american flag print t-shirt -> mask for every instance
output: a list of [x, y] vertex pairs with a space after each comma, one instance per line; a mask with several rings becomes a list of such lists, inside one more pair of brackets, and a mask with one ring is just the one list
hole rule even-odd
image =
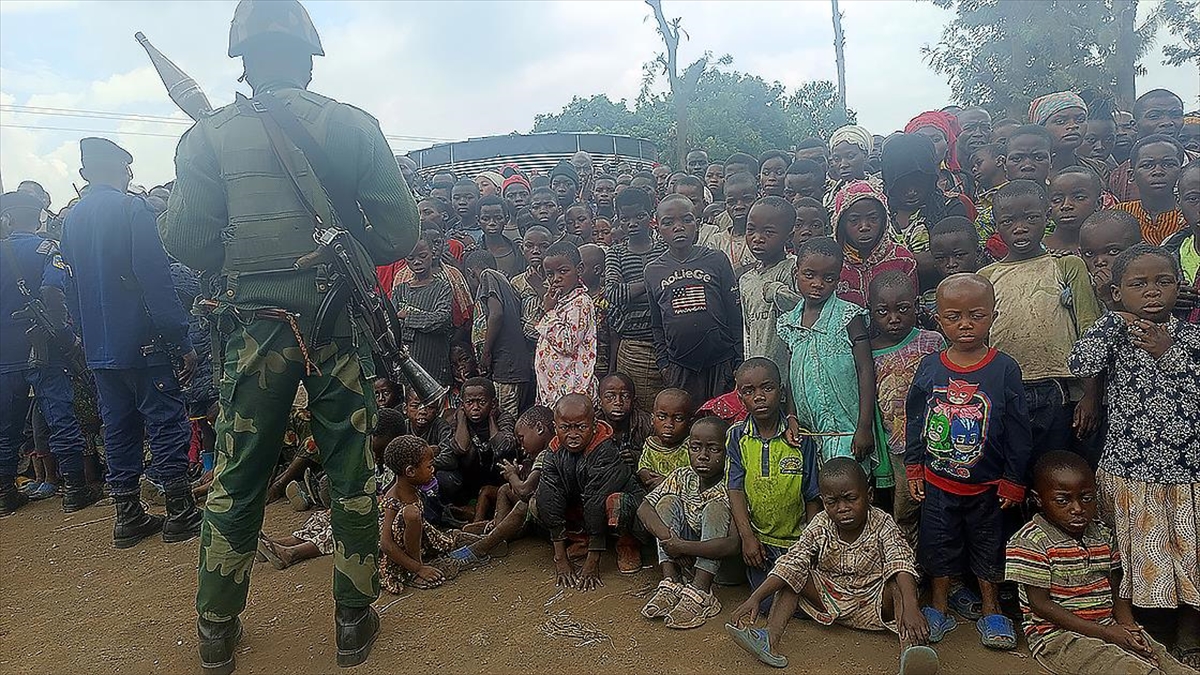
[[696, 284], [678, 287], [671, 290], [671, 307], [675, 315], [706, 311], [708, 306], [704, 286]]

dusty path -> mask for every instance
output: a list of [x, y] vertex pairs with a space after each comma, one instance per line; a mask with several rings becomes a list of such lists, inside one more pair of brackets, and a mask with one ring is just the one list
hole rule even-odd
[[[640, 618], [641, 593], [658, 578], [649, 570], [626, 578], [615, 573], [613, 560], [605, 559], [605, 587], [590, 593], [555, 590], [546, 544], [532, 539], [514, 546], [511, 555], [482, 570], [470, 571], [436, 591], [415, 591], [398, 599], [385, 593], [376, 606], [383, 610], [383, 631], [367, 666], [340, 672], [334, 665], [330, 560], [327, 556], [280, 572], [262, 563], [255, 568], [249, 609], [243, 616], [246, 634], [238, 655], [238, 673], [456, 673], [750, 673], [777, 672], [748, 658], [720, 630], [726, 615], [748, 592], [745, 587], [720, 589], [724, 614], [696, 631], [674, 631]], [[112, 507], [95, 507], [66, 516], [52, 500], [33, 505], [0, 522], [0, 674], [198, 673], [194, 633], [195, 542], [167, 546], [154, 538], [124, 552], [110, 549]], [[790, 673], [864, 673], [892, 675], [896, 667], [896, 644], [893, 637], [793, 622], [781, 651], [791, 659]], [[999, 653], [984, 650], [972, 625], [962, 625], [938, 647], [946, 674], [1037, 674], [1040, 667], [1023, 652]], [[580, 622], [608, 637], [584, 646], [546, 635], [539, 628], [561, 612], [562, 619]], [[279, 502], [268, 509], [267, 531], [285, 535], [304, 519]]]

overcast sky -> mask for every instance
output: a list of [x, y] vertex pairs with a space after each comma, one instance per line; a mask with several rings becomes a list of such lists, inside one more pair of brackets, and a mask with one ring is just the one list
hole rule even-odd
[[[327, 56], [316, 60], [312, 90], [361, 107], [377, 117], [396, 151], [412, 150], [438, 141], [530, 130], [534, 114], [558, 110], [573, 97], [605, 92], [614, 100], [637, 97], [643, 64], [662, 48], [648, 6], [636, 0], [597, 0], [453, 2], [309, 1], [305, 3], [320, 33]], [[80, 185], [77, 139], [87, 135], [108, 135], [135, 154], [135, 182], [150, 186], [172, 178], [174, 143], [187, 125], [166, 120], [129, 121], [79, 113], [118, 113], [187, 120], [170, 101], [133, 34], [139, 30], [202, 85], [215, 107], [232, 101], [241, 62], [226, 57], [228, 29], [235, 2], [99, 2], [0, 0], [0, 166], [6, 190], [29, 177], [45, 184], [58, 209], [72, 196], [72, 182]], [[902, 126], [914, 113], [948, 104], [949, 87], [921, 61], [920, 47], [936, 42], [951, 13], [924, 1], [841, 0], [846, 38], [848, 102], [864, 126], [882, 135]], [[826, 0], [746, 2], [664, 0], [667, 17], [681, 16], [690, 39], [680, 47], [681, 63], [688, 63], [707, 51], [733, 55], [733, 68], [781, 82], [790, 89], [811, 79], [835, 79], [830, 6]], [[1163, 86], [1182, 94], [1188, 109], [1196, 107], [1200, 86], [1194, 68], [1165, 68], [1157, 47], [1146, 61], [1149, 73], [1138, 80], [1138, 91]], [[22, 108], [35, 106], [50, 114], [33, 114]]]

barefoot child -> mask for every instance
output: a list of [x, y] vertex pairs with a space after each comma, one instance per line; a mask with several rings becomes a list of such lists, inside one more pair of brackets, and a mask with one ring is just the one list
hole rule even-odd
[[806, 243], [797, 256], [796, 287], [800, 297], [799, 305], [779, 319], [778, 332], [791, 353], [790, 366], [794, 413], [799, 425], [808, 431], [824, 434], [816, 439], [823, 461], [838, 456], [854, 456], [861, 461], [866, 461], [875, 450], [874, 426], [875, 392], [874, 368], [867, 331], [866, 309], [834, 295], [842, 268], [843, 247], [830, 238], [817, 238]]
[[1200, 556], [1194, 507], [1200, 492], [1200, 377], [1200, 328], [1172, 316], [1179, 285], [1177, 262], [1166, 250], [1140, 243], [1124, 251], [1113, 263], [1114, 298], [1125, 311], [1106, 314], [1075, 344], [1068, 362], [1072, 372], [1086, 378], [1106, 371], [1109, 388], [1109, 426], [1097, 472], [1101, 509], [1106, 521], [1113, 524], [1124, 571], [1118, 592], [1121, 598], [1174, 626], [1155, 637], [1194, 661], [1200, 649], [1200, 579], [1195, 562]]
[[[753, 357], [744, 362], [736, 373], [736, 393], [749, 414], [745, 420], [733, 426], [728, 433], [726, 452], [729, 464], [728, 487], [732, 518], [739, 536], [748, 579], [752, 589], [762, 584], [775, 561], [799, 538], [804, 526], [819, 511], [817, 473], [821, 458], [813, 439], [805, 437], [799, 447], [787, 443], [782, 382], [778, 368], [769, 358]], [[764, 599], [764, 610], [771, 599], [769, 595]]]
[[[874, 363], [881, 423], [895, 478], [892, 514], [910, 546], [915, 550], [917, 545], [919, 505], [909, 494], [904, 469], [906, 420], [905, 401], [919, 364], [926, 355], [938, 352], [946, 345], [940, 333], [916, 328], [917, 310], [916, 289], [911, 279], [904, 274], [892, 271], [874, 278], [869, 289], [871, 317], [871, 344]], [[965, 237], [975, 246], [973, 226], [968, 220], [961, 219], [968, 230]]]
[[[731, 516], [725, 480], [726, 436], [728, 425], [716, 416], [696, 421], [687, 442], [689, 465], [672, 471], [640, 504], [637, 515], [647, 530], [657, 540], [658, 558], [664, 578], [640, 613], [648, 619], [664, 618], [666, 627], [678, 629], [696, 628], [720, 612], [722, 606], [711, 591], [713, 581], [720, 568], [721, 559], [738, 552], [738, 535], [730, 527]], [[690, 575], [684, 576], [689, 562], [692, 569]]]
[[380, 502], [384, 515], [380, 540], [380, 585], [390, 593], [401, 594], [406, 586], [426, 589], [440, 586], [447, 578], [453, 578], [464, 567], [477, 565], [486, 561], [488, 553], [514, 536], [524, 521], [525, 511], [515, 510], [488, 535], [478, 538], [458, 530], [442, 531], [425, 520], [423, 498], [418, 487], [431, 481], [434, 475], [433, 460], [434, 450], [418, 437], [400, 436], [389, 443], [384, 452], [384, 463], [397, 477]]
[[648, 490], [653, 489], [671, 472], [688, 464], [688, 448], [687, 439], [695, 406], [687, 391], [672, 388], [664, 390], [656, 397], [652, 414], [653, 434], [647, 438], [638, 462], [637, 477]]
[[1097, 482], [1087, 462], [1073, 453], [1057, 450], [1045, 454], [1033, 468], [1033, 498], [1040, 512], [1009, 541], [1006, 552], [1006, 579], [1018, 583], [1023, 627], [1035, 660], [1053, 675], [1079, 675], [1109, 673], [1184, 675], [1197, 672], [1182, 665], [1136, 623], [1129, 599], [1120, 597], [1121, 559], [1113, 533], [1096, 519]]
[[554, 435], [553, 414], [549, 408], [535, 405], [523, 413], [516, 423], [515, 434], [522, 454], [517, 463], [505, 458], [500, 461], [501, 476], [505, 482], [498, 490], [493, 524], [498, 524], [517, 504], [527, 504], [536, 491], [545, 461], [543, 452]]
[[991, 284], [977, 274], [955, 274], [938, 285], [938, 320], [949, 345], [945, 351], [927, 355], [919, 366], [908, 394], [905, 464], [910, 496], [921, 504], [919, 543], [923, 569], [932, 577], [931, 606], [922, 609], [929, 623], [930, 642], [937, 643], [958, 624], [948, 612], [951, 577], [968, 570], [977, 577], [981, 593], [983, 617], [976, 623], [985, 646], [1011, 650], [1016, 644], [1012, 622], [1000, 612], [997, 585], [1003, 578], [1004, 549], [1002, 508], [1011, 508], [1022, 502], [1030, 445], [1030, 426], [1019, 367], [1012, 358], [987, 345], [988, 334], [996, 315], [996, 301]]
[[564, 241], [550, 246], [543, 260], [546, 284], [542, 305], [544, 314], [537, 324], [538, 339], [536, 345], [534, 365], [538, 390], [537, 401], [539, 405], [552, 406], [563, 396], [574, 392], [594, 397], [596, 392], [595, 372], [596, 362], [596, 326], [594, 304], [587, 290], [580, 281], [582, 261], [578, 248], [572, 243]]
[[[798, 607], [822, 625], [839, 624], [860, 630], [891, 631], [899, 637], [901, 652], [901, 674], [937, 673], [937, 654], [927, 647], [930, 630], [919, 606], [916, 565], [913, 552], [891, 517], [880, 509], [871, 506], [871, 490], [867, 476], [858, 463], [849, 458], [833, 458], [822, 467], [819, 484], [823, 510], [815, 515], [798, 539], [773, 565], [770, 576], [734, 611], [726, 628], [738, 645], [769, 666], [785, 668], [789, 661], [777, 651], [787, 624]], [[760, 612], [761, 602], [775, 595], [768, 617], [766, 630], [752, 627]]]

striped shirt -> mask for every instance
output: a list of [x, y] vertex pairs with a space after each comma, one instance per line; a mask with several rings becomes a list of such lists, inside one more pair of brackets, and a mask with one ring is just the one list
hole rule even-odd
[[1181, 210], [1177, 207], [1169, 211], [1163, 212], [1153, 216], [1143, 208], [1141, 200], [1122, 202], [1116, 205], [1116, 209], [1122, 210], [1130, 213], [1138, 220], [1143, 240], [1151, 245], [1158, 246], [1167, 238], [1186, 227], [1186, 222]]
[[1019, 583], [1019, 599], [1023, 616], [1022, 624], [1033, 654], [1037, 655], [1043, 640], [1063, 632], [1062, 628], [1033, 613], [1030, 607], [1026, 586], [1049, 589], [1050, 599], [1082, 619], [1099, 623], [1111, 623], [1113, 619], [1113, 591], [1109, 578], [1111, 573], [1120, 567], [1119, 555], [1112, 533], [1098, 521], [1089, 525], [1081, 540], [1070, 536], [1048, 521], [1038, 513], [1009, 540], [1006, 551], [1006, 581]]
[[648, 342], [653, 339], [650, 324], [649, 295], [645, 292], [635, 298], [631, 298], [630, 286], [637, 283], [644, 283], [646, 265], [666, 252], [667, 247], [661, 240], [653, 239], [650, 250], [644, 253], [630, 252], [627, 241], [616, 244], [609, 250], [606, 260], [604, 280], [604, 293], [611, 307], [609, 318], [613, 331], [623, 339]]

